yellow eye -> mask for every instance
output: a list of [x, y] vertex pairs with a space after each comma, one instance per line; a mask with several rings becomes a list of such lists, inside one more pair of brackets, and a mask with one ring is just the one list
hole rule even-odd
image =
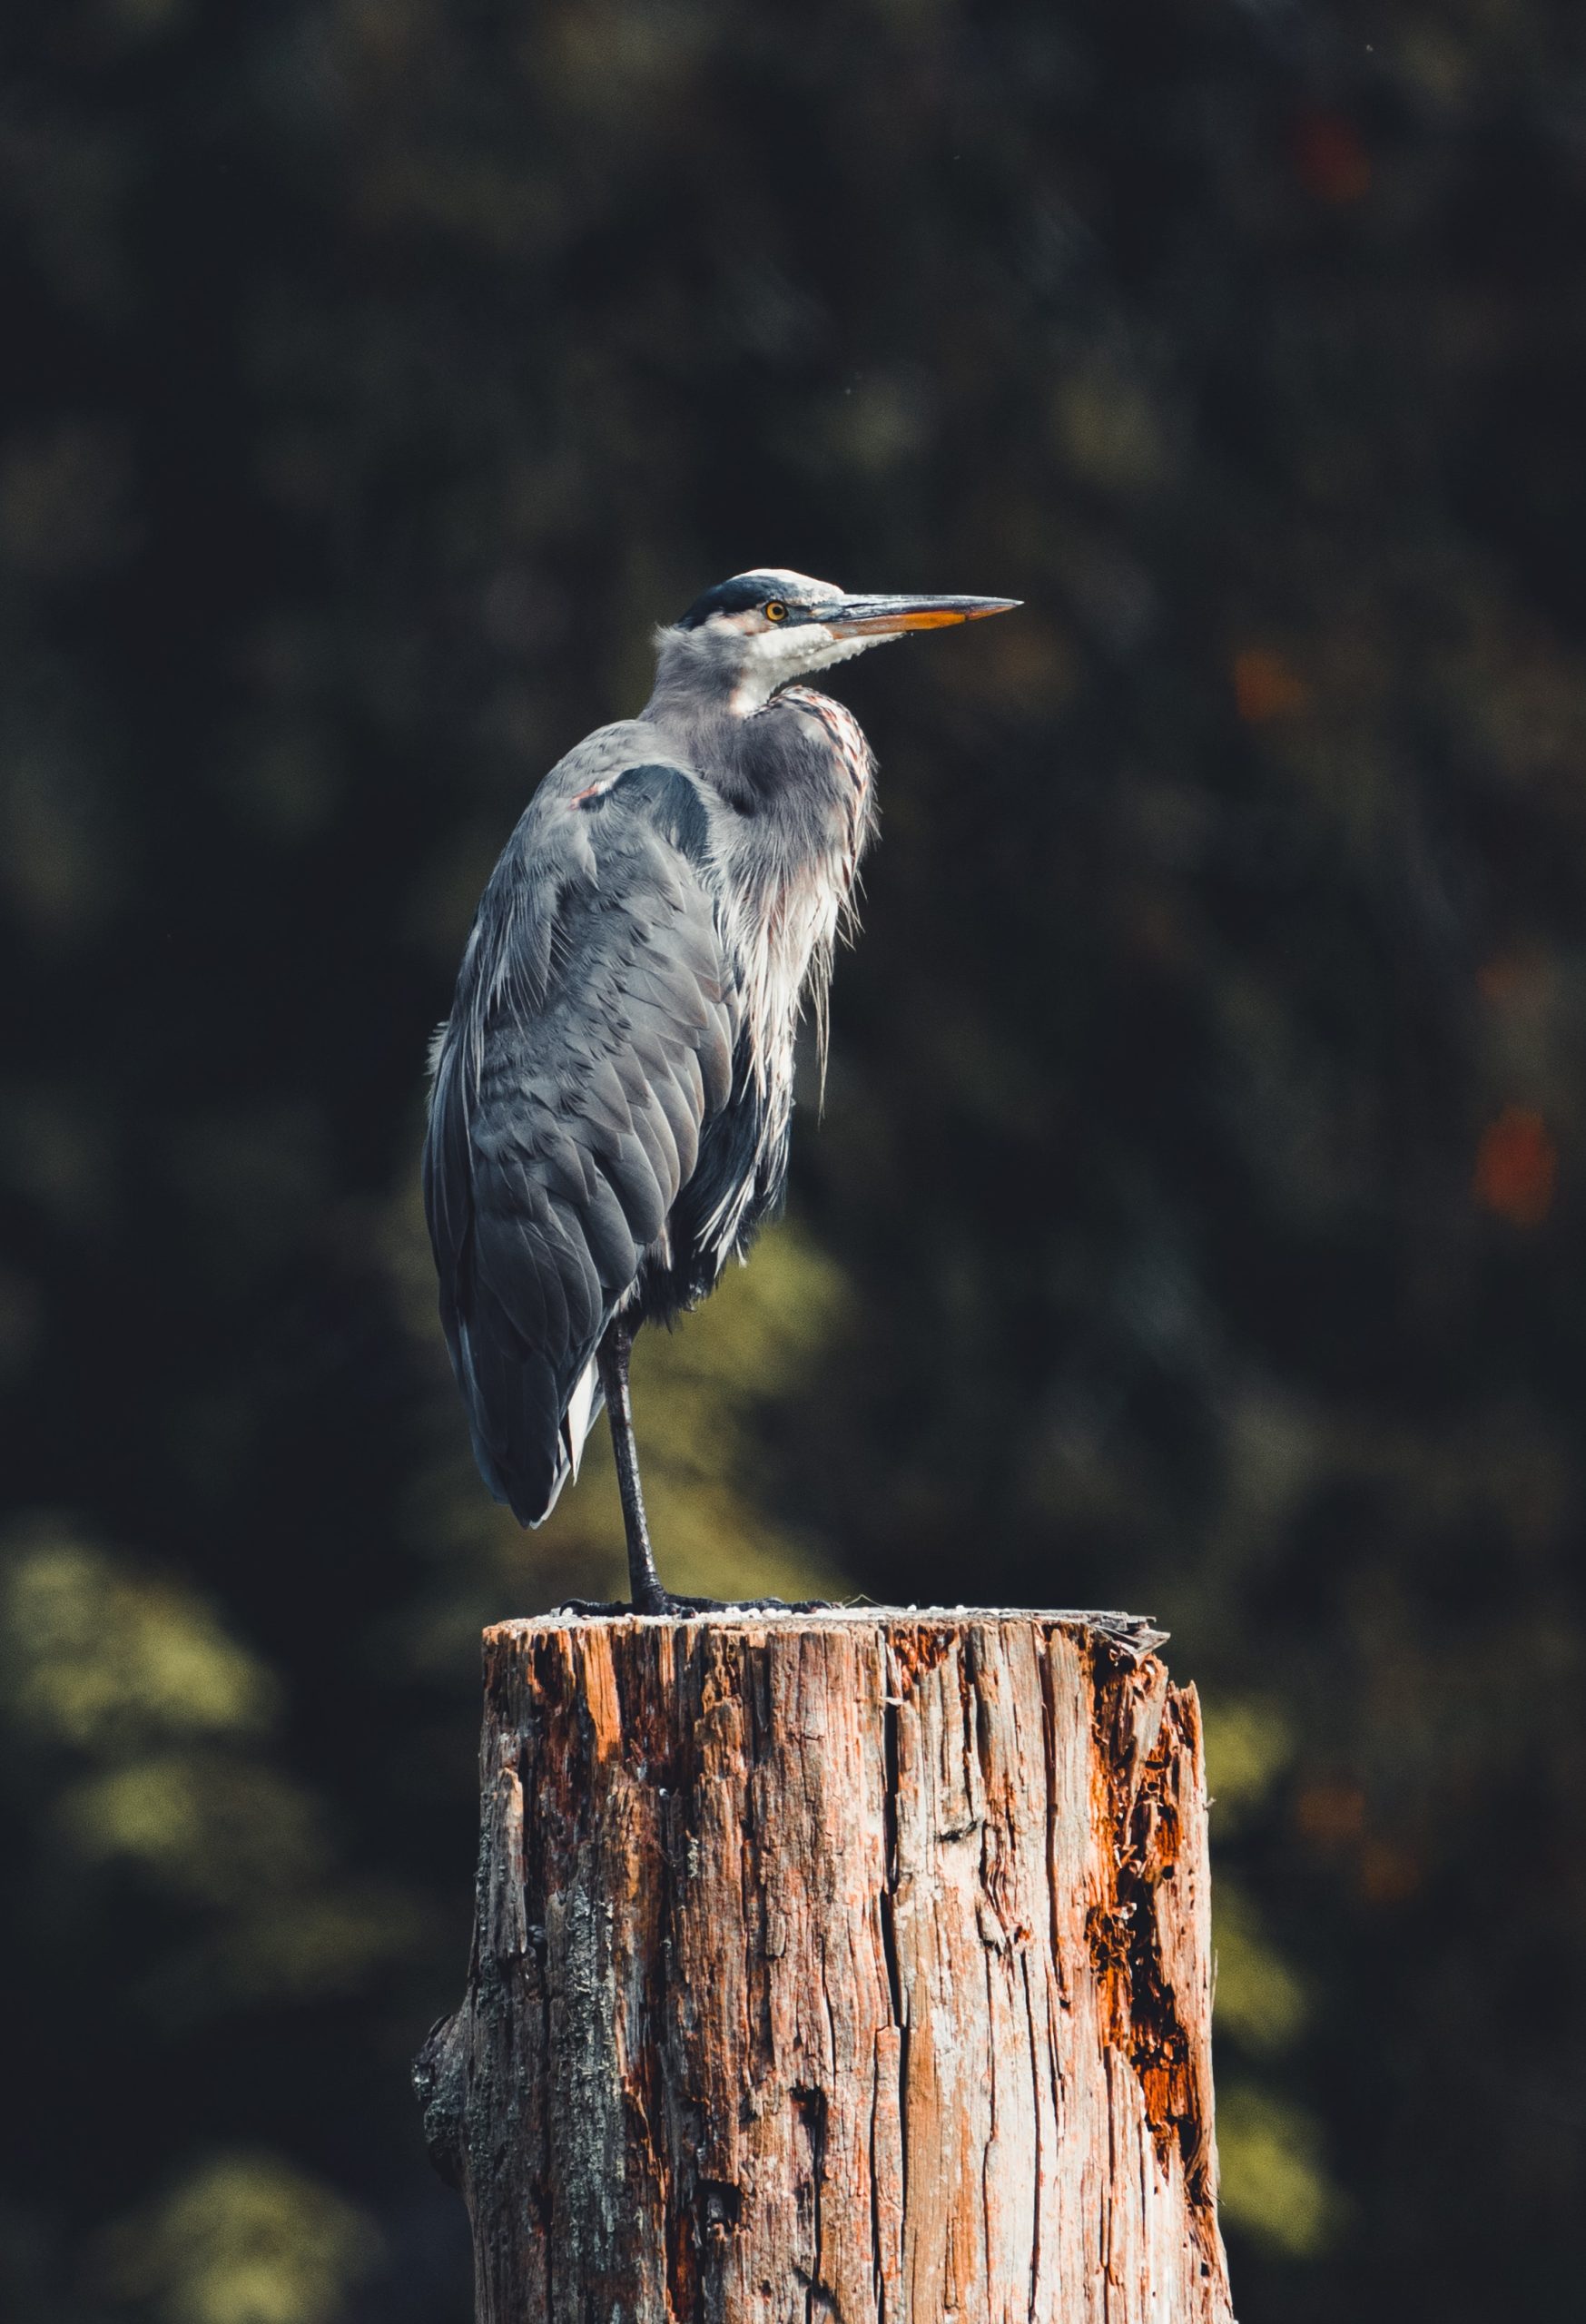
[[763, 610], [766, 619], [773, 623], [780, 623], [787, 618], [788, 607], [783, 601], [773, 599], [764, 606]]

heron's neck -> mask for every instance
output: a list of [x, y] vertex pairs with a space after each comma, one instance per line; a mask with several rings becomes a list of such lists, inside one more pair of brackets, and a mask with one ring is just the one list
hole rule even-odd
[[774, 697], [763, 708], [746, 717], [722, 704], [653, 701], [644, 714], [686, 762], [728, 804], [774, 823], [786, 821], [800, 830], [819, 825], [844, 787], [831, 762], [828, 733], [811, 729], [809, 713], [816, 704], [825, 704], [832, 725], [840, 721], [852, 730], [861, 751], [864, 745], [848, 712], [803, 686]]
[[644, 721], [656, 727], [668, 741], [689, 754], [691, 759], [716, 756], [732, 746], [731, 730], [742, 723], [731, 711], [726, 694], [704, 694], [696, 689], [669, 688], [660, 682], [640, 714]]

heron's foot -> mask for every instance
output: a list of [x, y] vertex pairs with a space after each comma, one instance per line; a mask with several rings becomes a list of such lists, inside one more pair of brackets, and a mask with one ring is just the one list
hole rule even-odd
[[787, 1601], [772, 1595], [736, 1600], [722, 1600], [705, 1597], [678, 1596], [661, 1590], [653, 1601], [638, 1607], [634, 1610], [676, 1618], [708, 1613], [745, 1613], [760, 1611], [810, 1613], [830, 1610], [833, 1602], [815, 1600]]
[[747, 1613], [760, 1611], [813, 1613], [832, 1610], [833, 1601], [813, 1600], [788, 1602], [773, 1596], [738, 1600], [723, 1600], [704, 1597], [677, 1596], [659, 1589], [638, 1602], [568, 1600], [555, 1610], [588, 1618], [617, 1619], [636, 1614], [682, 1620], [705, 1613]]

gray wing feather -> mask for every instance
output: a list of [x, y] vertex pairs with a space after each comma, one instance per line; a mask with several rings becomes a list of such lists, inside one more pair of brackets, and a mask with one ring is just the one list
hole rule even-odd
[[730, 1099], [738, 1011], [735, 974], [720, 933], [709, 850], [708, 808], [692, 776], [676, 768], [638, 763], [586, 793], [575, 760], [546, 783], [513, 835], [483, 898], [438, 1056], [425, 1160], [426, 1208], [440, 1276], [442, 1317], [486, 1482], [529, 1524], [548, 1514], [578, 1449], [568, 1440], [568, 1404], [615, 1311], [629, 1295], [698, 1158], [703, 1130]]

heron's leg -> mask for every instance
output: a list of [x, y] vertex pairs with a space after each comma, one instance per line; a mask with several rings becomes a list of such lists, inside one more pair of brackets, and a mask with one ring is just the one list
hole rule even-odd
[[[619, 1318], [610, 1324], [597, 1352], [597, 1364], [610, 1421], [626, 1540], [633, 1610], [641, 1614], [685, 1616], [704, 1612], [764, 1610], [793, 1612], [823, 1611], [826, 1601], [798, 1601], [791, 1605], [773, 1598], [729, 1602], [704, 1598], [674, 1598], [661, 1584], [655, 1562], [642, 1497], [633, 1423], [628, 1374], [634, 1334]], [[574, 1600], [567, 1610], [580, 1614], [609, 1617], [627, 1610], [619, 1604], [605, 1605]]]
[[619, 1317], [610, 1324], [598, 1350], [597, 1362], [610, 1423], [626, 1533], [633, 1608], [641, 1614], [666, 1613], [671, 1604], [657, 1575], [642, 1496], [629, 1390], [629, 1367], [633, 1340], [632, 1330]]

